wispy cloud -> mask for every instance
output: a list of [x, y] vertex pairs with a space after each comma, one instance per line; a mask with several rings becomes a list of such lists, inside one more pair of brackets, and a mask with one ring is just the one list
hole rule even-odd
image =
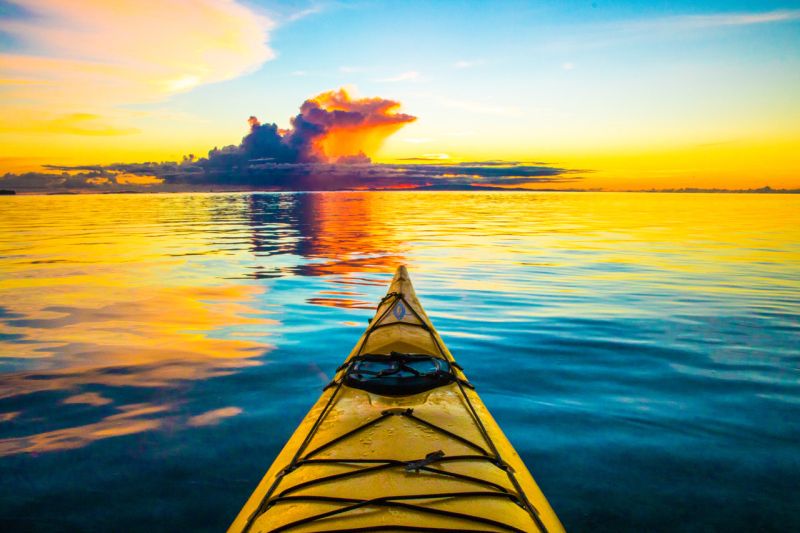
[[484, 64], [484, 60], [459, 60], [453, 64], [453, 67], [457, 69], [466, 69], [475, 67]]
[[544, 47], [548, 50], [555, 50], [562, 53], [582, 49], [626, 45], [633, 41], [642, 41], [651, 39], [668, 40], [683, 38], [690, 35], [705, 35], [715, 31], [733, 30], [744, 27], [785, 23], [800, 21], [800, 9], [783, 9], [781, 10], [695, 14], [684, 15], [661, 16], [650, 18], [637, 18], [590, 24], [578, 24], [571, 33], [547, 43]]
[[800, 20], [800, 10], [774, 10], [776, 11], [757, 12], [722, 13], [665, 17], [648, 21], [641, 21], [633, 23], [631, 27], [637, 28], [674, 29], [686, 30], [733, 26], [743, 26]]
[[[633, 39], [638, 40], [656, 37], [660, 39], [665, 38], [673, 39], [678, 35], [696, 34], [748, 26], [784, 23], [800, 20], [800, 10], [773, 10], [775, 11], [718, 13], [667, 16], [648, 19], [640, 19], [617, 22], [605, 27], [600, 27], [599, 44], [611, 44]], [[595, 40], [589, 36], [586, 42], [591, 43]]]
[[86, 113], [75, 113], [60, 117], [51, 121], [48, 127], [49, 131], [69, 133], [79, 135], [102, 136], [112, 136], [133, 134], [140, 130], [132, 128], [117, 127], [111, 124], [104, 123], [98, 115]]
[[117, 126], [114, 120], [97, 114], [89, 113], [70, 113], [66, 114], [32, 113], [25, 110], [9, 110], [0, 120], [0, 131], [20, 133], [36, 133], [65, 134], [87, 136], [114, 136], [134, 134], [140, 132], [136, 128]]
[[439, 101], [441, 105], [451, 108], [464, 110], [474, 113], [500, 115], [504, 116], [517, 115], [520, 111], [517, 107], [509, 106], [495, 105], [491, 103], [447, 98], [441, 98]]
[[200, 0], [190, 3], [177, 0], [154, 2], [127, 0], [76, 3], [59, 0], [10, 0], [22, 8], [27, 16], [0, 19], [0, 31], [10, 35], [19, 43], [17, 52], [0, 54], [0, 67], [5, 102], [18, 100], [84, 109], [155, 101], [200, 85], [234, 78], [255, 69], [274, 55], [267, 43], [272, 21], [234, 0]]
[[318, 4], [291, 13], [285, 18], [289, 22], [293, 22], [313, 15], [318, 14], [324, 11], [324, 5]]
[[397, 161], [409, 161], [407, 162], [416, 161], [445, 161], [450, 159], [450, 155], [445, 153], [433, 153], [429, 154], [424, 154], [421, 156], [415, 157], [401, 158]]
[[410, 81], [416, 81], [420, 79], [420, 73], [416, 71], [406, 71], [390, 77], [382, 78], [375, 80], [375, 81], [392, 83]]
[[800, 20], [800, 10], [773, 10], [775, 11], [714, 13], [666, 16], [647, 19], [631, 19], [597, 26], [595, 34], [590, 33], [584, 36], [588, 44], [610, 44], [628, 39], [638, 39], [652, 37], [672, 37], [678, 34], [707, 31], [748, 26], [791, 22]]

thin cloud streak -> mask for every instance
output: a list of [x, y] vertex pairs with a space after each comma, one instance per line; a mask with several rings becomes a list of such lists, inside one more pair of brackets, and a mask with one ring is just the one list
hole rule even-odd
[[300, 20], [309, 16], [315, 15], [324, 12], [324, 7], [320, 5], [316, 5], [290, 14], [286, 17], [287, 22], [292, 22]]
[[[573, 183], [583, 180], [579, 174], [586, 172], [540, 164], [524, 164], [493, 161], [464, 163], [444, 163], [439, 154], [431, 154], [427, 157], [410, 158], [408, 163], [386, 164], [360, 163], [295, 163], [253, 160], [244, 164], [230, 163], [227, 167], [206, 158], [196, 161], [185, 160], [180, 163], [150, 163], [74, 166], [47, 166], [48, 172], [20, 174], [10, 174], [0, 177], [0, 188], [15, 188], [23, 192], [63, 191], [110, 192], [123, 190], [144, 191], [180, 191], [217, 189], [228, 190], [303, 191], [328, 190], [370, 190], [401, 189], [470, 190], [505, 187], [523, 188], [539, 185]], [[150, 178], [147, 184], [135, 184], [122, 176], [138, 176]]]
[[6, 132], [29, 133], [63, 134], [83, 136], [119, 136], [140, 133], [137, 128], [116, 126], [114, 117], [106, 117], [91, 113], [73, 113], [57, 115], [37, 113], [29, 109], [11, 109], [0, 120], [0, 131]]
[[722, 13], [698, 15], [687, 15], [664, 17], [651, 20], [634, 21], [621, 24], [622, 28], [633, 30], [677, 31], [716, 28], [730, 26], [744, 26], [793, 21], [800, 20], [800, 10], [774, 10], [776, 11], [758, 12]]
[[517, 116], [520, 112], [519, 108], [506, 106], [500, 106], [489, 103], [478, 102], [447, 98], [439, 98], [440, 104], [446, 107], [467, 111], [472, 113], [487, 114], [505, 116]]
[[453, 64], [453, 67], [457, 69], [466, 69], [471, 68], [482, 65], [486, 62], [483, 60], [459, 60]]
[[389, 83], [393, 83], [409, 81], [416, 81], [420, 79], [420, 73], [416, 71], [407, 71], [390, 77], [378, 79], [374, 81]]
[[[647, 19], [641, 18], [591, 24], [580, 24], [572, 28], [564, 37], [543, 43], [539, 48], [550, 52], [571, 53], [576, 50], [593, 49], [625, 45], [632, 42], [652, 40], [674, 40], [678, 38], [684, 38], [689, 34], [702, 35], [706, 32], [710, 32], [752, 26], [795, 22], [800, 20], [800, 10], [796, 9], [779, 10], [664, 16]], [[574, 34], [575, 38], [568, 35]]]

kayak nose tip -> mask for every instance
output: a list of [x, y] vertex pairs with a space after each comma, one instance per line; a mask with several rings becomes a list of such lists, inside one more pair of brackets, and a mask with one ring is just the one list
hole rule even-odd
[[409, 274], [406, 265], [399, 265], [397, 268], [394, 276], [395, 280], [409, 280]]

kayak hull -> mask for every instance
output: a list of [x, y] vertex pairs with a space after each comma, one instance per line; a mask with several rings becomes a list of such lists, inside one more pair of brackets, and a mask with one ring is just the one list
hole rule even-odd
[[[416, 296], [405, 267], [400, 267], [368, 328], [332, 381], [300, 424], [229, 528], [229, 532], [426, 531], [563, 531], [563, 527], [525, 465], [466, 378], [430, 322]], [[400, 353], [426, 354], [452, 363], [452, 382], [415, 394], [391, 396], [351, 387], [344, 383], [347, 364], [366, 354], [395, 354]]]

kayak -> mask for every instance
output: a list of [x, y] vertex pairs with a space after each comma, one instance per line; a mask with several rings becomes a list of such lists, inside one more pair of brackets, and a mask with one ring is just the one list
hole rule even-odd
[[228, 530], [232, 533], [279, 532], [305, 533], [379, 531], [460, 532], [559, 532], [565, 530], [538, 486], [432, 325], [416, 295], [405, 266], [400, 266], [365, 332], [267, 472]]

